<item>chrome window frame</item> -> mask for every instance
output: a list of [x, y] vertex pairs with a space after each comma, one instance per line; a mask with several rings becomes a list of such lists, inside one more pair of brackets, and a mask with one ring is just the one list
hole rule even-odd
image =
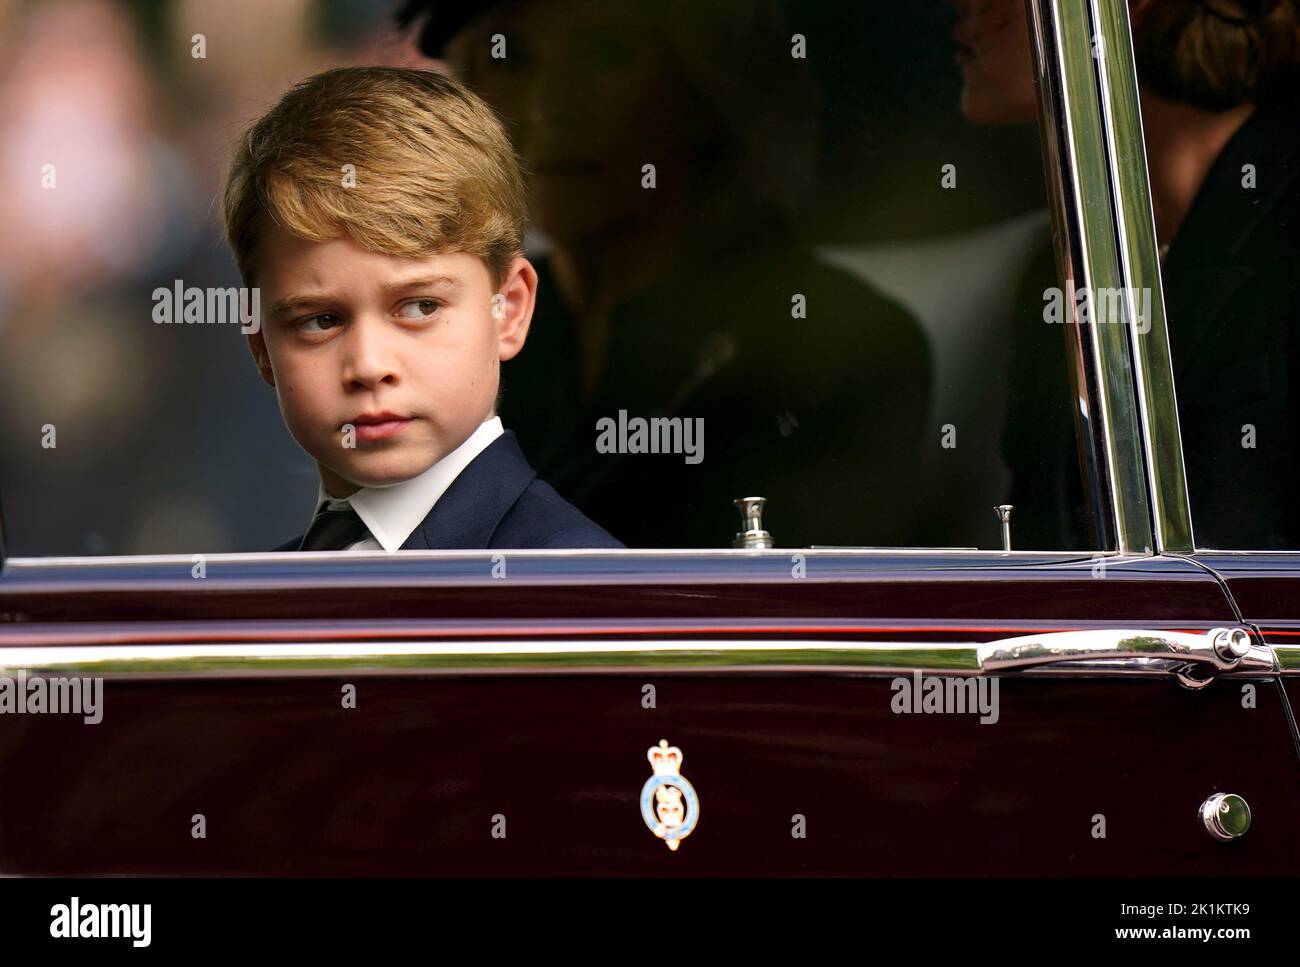
[[1150, 292], [1150, 328], [1129, 327], [1156, 549], [1162, 553], [1191, 554], [1195, 549], [1168, 332], [1164, 311], [1160, 257], [1154, 219], [1127, 2], [1123, 0], [1092, 0], [1093, 13], [1111, 52], [1101, 76], [1104, 112], [1120, 243], [1121, 267], [1129, 293]]
[[[1050, 194], [1060, 274], [1087, 290], [1088, 324], [1071, 329], [1077, 335], [1071, 347], [1077, 381], [1093, 387], [1097, 415], [1090, 413], [1085, 392], [1079, 392], [1079, 433], [1110, 471], [1093, 497], [1107, 500], [1116, 550], [1129, 553], [1190, 554], [1195, 550], [1175, 394], [1127, 3], [1123, 0], [1026, 0], [1034, 42], [1043, 130], [1056, 130], [1057, 143], [1044, 146], [1048, 179], [1060, 179]], [[1119, 288], [1125, 295], [1119, 325], [1099, 324], [1093, 293], [1102, 288]], [[1150, 292], [1148, 327], [1137, 327], [1136, 294]]]

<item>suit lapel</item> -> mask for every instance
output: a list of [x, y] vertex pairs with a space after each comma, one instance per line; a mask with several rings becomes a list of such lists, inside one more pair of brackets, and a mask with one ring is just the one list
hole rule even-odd
[[481, 452], [457, 477], [402, 546], [402, 550], [487, 549], [495, 532], [504, 517], [536, 476], [519, 447], [513, 431], [506, 431]]
[[[1243, 248], [1262, 220], [1287, 196], [1300, 173], [1300, 125], [1296, 124], [1289, 92], [1261, 103], [1215, 159], [1172, 245], [1166, 264], [1175, 269], [1200, 265], [1222, 265], [1240, 261]], [[1247, 164], [1254, 172], [1257, 187], [1247, 189], [1243, 184]]]
[[[1216, 322], [1221, 326], [1223, 322], [1221, 313], [1236, 293], [1256, 273], [1249, 267], [1235, 263], [1165, 272], [1163, 280], [1166, 294], [1166, 310], [1176, 377], [1184, 375], [1188, 368], [1198, 365], [1199, 350], [1202, 345], [1221, 348], [1221, 343], [1213, 339], [1206, 341], [1214, 332]], [[1218, 360], [1212, 356], [1209, 363], [1214, 366]]]

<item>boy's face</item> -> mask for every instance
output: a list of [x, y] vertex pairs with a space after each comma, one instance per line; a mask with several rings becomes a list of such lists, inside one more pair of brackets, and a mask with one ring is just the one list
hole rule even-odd
[[250, 350], [264, 379], [275, 387], [286, 425], [299, 444], [316, 460], [327, 493], [340, 498], [363, 486], [388, 486], [412, 478], [461, 444], [492, 413], [499, 383], [499, 364], [520, 352], [526, 337], [536, 295], [537, 273], [523, 257], [514, 260], [499, 290], [493, 289], [488, 268], [480, 258], [461, 252], [412, 259], [365, 251], [348, 238], [317, 242], [301, 239], [272, 224], [260, 237], [255, 269], [264, 315], [260, 332], [248, 335]]

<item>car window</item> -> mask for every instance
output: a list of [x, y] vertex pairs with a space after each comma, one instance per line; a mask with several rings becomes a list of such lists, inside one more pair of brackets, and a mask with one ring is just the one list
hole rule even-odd
[[[1300, 550], [1300, 510], [1295, 499], [1296, 480], [1300, 479], [1300, 272], [1300, 125], [1300, 89], [1293, 75], [1276, 77], [1236, 105], [1202, 109], [1203, 120], [1194, 133], [1174, 138], [1160, 105], [1147, 111], [1147, 151], [1152, 160], [1153, 188], [1164, 188], [1163, 207], [1157, 205], [1157, 226], [1163, 241], [1163, 289], [1194, 532], [1199, 548]], [[1204, 179], [1195, 193], [1172, 190], [1167, 167], [1192, 150], [1192, 142], [1220, 148], [1203, 162]], [[1223, 92], [1224, 103], [1245, 91]], [[1267, 75], [1267, 66], [1254, 61], [1254, 68]]]
[[[526, 172], [530, 223], [525, 248], [539, 279], [528, 344], [502, 367], [498, 414], [541, 481], [628, 547], [729, 547], [741, 526], [736, 499], [763, 496], [762, 523], [777, 546], [1002, 548], [1005, 533], [995, 506], [1007, 506], [1014, 549], [1103, 550], [1112, 546], [1091, 494], [1105, 474], [1081, 440], [1074, 296], [1061, 279], [1049, 218], [1030, 35], [1023, 3], [893, 0], [857, 6], [818, 0], [658, 4], [515, 0], [465, 18], [427, 17], [426, 4], [408, 3], [408, 31], [388, 31], [390, 12], [327, 2], [259, 11], [196, 5], [159, 14], [129, 3], [96, 6], [71, 30], [48, 29], [62, 14], [39, 6], [11, 13], [17, 52], [2, 74], [8, 150], [28, 176], [6, 180], [0, 244], [2, 495], [8, 553], [27, 556], [263, 551], [297, 542], [317, 508], [319, 470], [283, 424], [275, 393], [258, 377], [234, 311], [218, 325], [212, 299], [240, 285], [215, 205], [232, 136], [303, 76], [336, 63], [401, 64], [443, 69], [481, 95], [502, 117]], [[1254, 416], [1248, 390], [1280, 363], [1263, 341], [1232, 361], [1238, 409], [1260, 429], [1260, 455], [1286, 427], [1284, 397]], [[1178, 374], [1183, 407], [1196, 406], [1195, 379]], [[1164, 279], [1175, 327], [1175, 280], [1173, 252]], [[205, 307], [184, 318], [192, 289]], [[1231, 318], [1255, 318], [1249, 300]]]

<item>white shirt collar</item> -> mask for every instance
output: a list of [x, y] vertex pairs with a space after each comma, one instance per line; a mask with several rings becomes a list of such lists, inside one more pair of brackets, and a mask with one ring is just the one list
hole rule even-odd
[[405, 481], [385, 487], [364, 487], [347, 498], [332, 498], [325, 491], [322, 483], [319, 488], [315, 514], [327, 503], [332, 510], [351, 505], [380, 546], [390, 553], [398, 550], [462, 471], [485, 449], [505, 432], [500, 418], [495, 416], [484, 421], [463, 443], [420, 474]]

